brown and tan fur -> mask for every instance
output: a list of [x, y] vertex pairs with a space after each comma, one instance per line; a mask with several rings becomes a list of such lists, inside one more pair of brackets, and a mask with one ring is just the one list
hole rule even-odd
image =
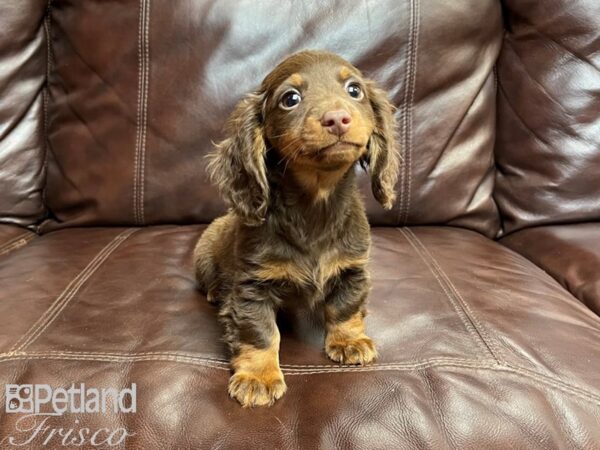
[[[276, 322], [277, 311], [288, 304], [302, 302], [323, 315], [326, 329], [325, 351], [332, 360], [346, 364], [369, 364], [378, 356], [374, 343], [364, 332], [365, 305], [370, 285], [367, 267], [370, 244], [369, 225], [355, 181], [357, 163], [370, 170], [374, 196], [388, 210], [395, 200], [394, 187], [398, 172], [398, 156], [395, 144], [392, 108], [385, 94], [348, 62], [333, 54], [319, 51], [306, 51], [292, 55], [277, 66], [265, 79], [259, 89], [242, 100], [231, 115], [226, 127], [227, 137], [210, 157], [209, 172], [231, 208], [228, 214], [215, 220], [201, 236], [194, 253], [198, 285], [211, 302], [220, 304], [219, 316], [224, 328], [224, 336], [231, 352], [233, 374], [229, 383], [229, 393], [245, 407], [271, 404], [285, 393], [286, 387], [279, 363], [279, 333]], [[290, 108], [287, 100], [295, 92], [300, 100]], [[341, 111], [337, 122], [328, 120], [330, 111]]]

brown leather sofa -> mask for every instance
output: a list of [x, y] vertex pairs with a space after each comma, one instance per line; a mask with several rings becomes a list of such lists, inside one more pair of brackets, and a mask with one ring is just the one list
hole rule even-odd
[[[74, 413], [29, 417], [0, 408], [0, 448], [64, 448], [78, 432], [86, 435], [82, 448], [92, 448], [90, 432], [104, 448], [170, 449], [199, 448], [315, 448], [600, 449], [600, 3], [596, 0], [400, 0], [362, 1], [2, 0], [0, 9], [0, 373], [3, 384], [124, 388], [136, 383], [136, 413]], [[243, 409], [227, 396], [228, 364], [214, 310], [196, 290], [191, 263], [192, 247], [206, 224], [224, 211], [224, 204], [206, 179], [203, 156], [220, 136], [223, 122], [241, 95], [252, 89], [283, 56], [301, 48], [325, 48], [342, 54], [388, 90], [396, 106], [403, 162], [396, 205], [390, 213], [379, 208], [368, 191], [366, 175], [361, 177], [373, 236], [372, 264], [373, 285], [367, 328], [379, 345], [380, 361], [367, 368], [335, 365], [324, 356], [322, 332], [299, 318], [289, 317], [282, 325], [281, 361], [289, 392], [271, 408]], [[123, 443], [107, 439], [107, 433], [123, 428], [130, 434]]]

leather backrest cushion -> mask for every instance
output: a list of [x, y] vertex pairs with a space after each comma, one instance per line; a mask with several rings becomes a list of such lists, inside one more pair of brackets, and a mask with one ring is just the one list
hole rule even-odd
[[44, 15], [46, 10], [46, 0], [1, 0], [0, 5], [0, 222], [29, 226], [39, 222], [44, 216], [42, 197], [44, 182], [43, 162], [45, 149], [44, 136], [44, 85], [46, 77], [46, 39]]
[[499, 51], [502, 34], [501, 12], [498, 0], [466, 0], [458, 3], [439, 0], [409, 0], [297, 2], [235, 0], [179, 2], [163, 0], [80, 1], [56, 0], [52, 4], [52, 43], [55, 62], [50, 78], [52, 101], [50, 108], [50, 153], [48, 171], [48, 203], [55, 218], [46, 228], [95, 224], [139, 224], [208, 222], [224, 211], [224, 204], [206, 178], [204, 155], [212, 149], [211, 142], [221, 139], [224, 121], [243, 95], [258, 86], [264, 76], [286, 55], [305, 48], [320, 48], [339, 53], [388, 90], [396, 107], [404, 163], [398, 185], [399, 199], [393, 211], [385, 212], [372, 198], [365, 175], [361, 179], [371, 223], [389, 225], [443, 223], [465, 226], [493, 236], [499, 229], [498, 213], [492, 199], [495, 113], [495, 91], [493, 67]]
[[544, 224], [600, 220], [600, 40], [598, 35], [600, 28], [600, 1], [594, 0], [506, 0], [507, 31], [498, 65], [499, 88], [498, 111], [498, 129], [496, 155], [498, 172], [495, 196], [503, 217], [504, 232], [510, 232], [524, 227]]

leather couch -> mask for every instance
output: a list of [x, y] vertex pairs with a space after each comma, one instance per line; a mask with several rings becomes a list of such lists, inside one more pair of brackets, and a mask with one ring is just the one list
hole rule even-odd
[[[3, 0], [0, 4], [0, 375], [3, 384], [124, 388], [136, 383], [136, 413], [73, 413], [36, 418], [0, 409], [0, 448], [63, 448], [66, 431], [96, 433], [104, 448], [173, 449], [198, 448], [319, 448], [600, 449], [600, 3], [596, 0], [399, 0], [363, 1]], [[370, 367], [339, 366], [328, 360], [322, 351], [323, 333], [300, 318], [288, 317], [282, 324], [281, 362], [289, 392], [271, 408], [244, 409], [226, 395], [229, 371], [214, 308], [196, 291], [191, 259], [193, 246], [206, 224], [226, 209], [205, 175], [205, 158], [234, 104], [286, 55], [301, 48], [325, 48], [345, 56], [388, 90], [395, 105], [403, 160], [395, 209], [385, 212], [372, 200], [366, 175], [360, 178], [372, 227], [372, 290], [366, 328], [379, 345], [380, 359]], [[124, 442], [107, 441], [106, 432], [123, 428], [129, 433]]]

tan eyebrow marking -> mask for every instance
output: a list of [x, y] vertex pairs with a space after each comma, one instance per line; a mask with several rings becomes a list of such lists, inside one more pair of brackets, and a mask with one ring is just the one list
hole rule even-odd
[[353, 72], [347, 67], [343, 66], [340, 70], [339, 73], [339, 77], [341, 80], [345, 80], [353, 76]]
[[289, 80], [290, 84], [294, 86], [299, 88], [303, 86], [304, 81], [302, 77], [299, 73], [293, 73], [289, 78]]

